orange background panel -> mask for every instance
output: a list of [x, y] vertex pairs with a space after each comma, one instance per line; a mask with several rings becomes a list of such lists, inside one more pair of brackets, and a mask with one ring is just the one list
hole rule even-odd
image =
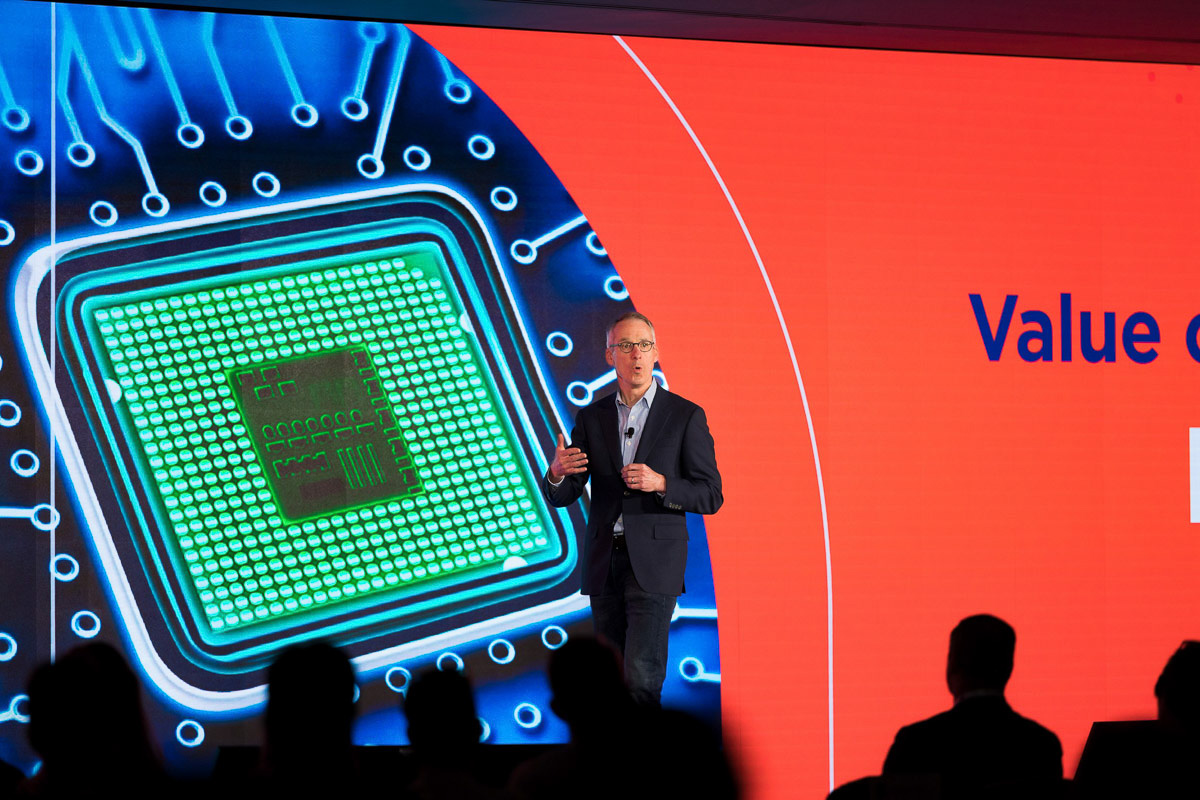
[[[674, 388], [708, 409], [726, 485], [726, 505], [708, 524], [718, 602], [724, 718], [755, 798], [818, 796], [830, 786], [825, 549], [819, 487], [825, 491], [832, 568], [834, 781], [877, 773], [896, 728], [949, 706], [943, 675], [947, 635], [958, 618], [985, 610], [1006, 618], [1018, 631], [1017, 666], [1008, 692], [1015, 708], [1059, 733], [1071, 774], [1092, 720], [1153, 715], [1153, 680], [1180, 639], [1200, 637], [1200, 544], [1189, 520], [1188, 427], [1200, 425], [1200, 366], [1188, 356], [1184, 332], [1200, 306], [1194, 269], [1200, 255], [1197, 126], [1200, 77], [1191, 67], [1017, 59], [639, 39], [626, 42], [669, 94], [722, 177], [761, 258], [766, 280], [722, 188], [673, 110], [614, 38], [420, 27], [425, 36], [495, 99], [547, 159], [599, 234], [639, 308], [657, 322], [662, 362]], [[1117, 344], [1116, 363], [1089, 364], [1080, 356], [1080, 311], [1091, 311], [1097, 338], [1107, 310], [1122, 324], [1133, 311], [1151, 312], [1162, 330], [1157, 361], [1135, 365]], [[968, 297], [980, 293], [993, 326], [1008, 293], [1020, 297], [1000, 361], [988, 361]], [[1017, 353], [1022, 311], [1046, 311], [1054, 326], [1054, 361], [1027, 364]], [[1059, 360], [1059, 296], [1073, 298], [1074, 360]], [[823, 479], [821, 488], [790, 345], [805, 386]]]

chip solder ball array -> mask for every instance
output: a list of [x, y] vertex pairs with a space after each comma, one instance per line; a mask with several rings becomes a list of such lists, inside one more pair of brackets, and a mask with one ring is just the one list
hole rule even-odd
[[354, 260], [254, 279], [252, 273], [211, 285], [174, 285], [89, 300], [89, 323], [135, 446], [143, 476], [197, 613], [213, 633], [228, 632], [425, 582], [512, 569], [557, 546], [540, 516], [515, 440], [468, 319], [433, 256], [419, 250], [399, 257]]

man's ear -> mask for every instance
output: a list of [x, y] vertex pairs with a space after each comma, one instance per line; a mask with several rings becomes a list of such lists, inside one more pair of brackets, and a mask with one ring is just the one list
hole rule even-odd
[[947, 686], [952, 696], [957, 700], [960, 695], [964, 692], [964, 684], [961, 675], [948, 669], [946, 675], [946, 680]]
[[609, 347], [605, 347], [605, 359], [607, 364], [611, 366], [615, 366], [613, 356], [613, 350]]

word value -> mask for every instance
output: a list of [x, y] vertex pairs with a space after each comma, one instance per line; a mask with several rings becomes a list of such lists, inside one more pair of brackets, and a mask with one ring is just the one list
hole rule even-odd
[[[1102, 312], [1101, 332], [1094, 328], [1092, 311], [1078, 312], [1078, 352], [1075, 348], [1076, 318], [1072, 311], [1072, 295], [1064, 292], [1061, 296], [1057, 325], [1057, 350], [1059, 361], [1071, 362], [1076, 352], [1088, 363], [1113, 362], [1117, 359], [1117, 321], [1115, 312]], [[1017, 339], [1017, 352], [1026, 362], [1055, 361], [1056, 323], [1047, 312], [1035, 309], [1020, 312], [1020, 321], [1025, 327]], [[969, 298], [987, 357], [992, 361], [1000, 361], [1016, 311], [1018, 295], [1008, 294], [993, 324], [980, 294], [970, 294]], [[1149, 312], [1137, 311], [1127, 317], [1121, 326], [1120, 345], [1127, 359], [1139, 364], [1147, 364], [1158, 358], [1158, 350], [1153, 346], [1162, 342], [1159, 324]], [[1187, 348], [1193, 359], [1200, 362], [1200, 343], [1196, 340], [1200, 329], [1200, 315], [1196, 315], [1188, 325], [1186, 337]]]

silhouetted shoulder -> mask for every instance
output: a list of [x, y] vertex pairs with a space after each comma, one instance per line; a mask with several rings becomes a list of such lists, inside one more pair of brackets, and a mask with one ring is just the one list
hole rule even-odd
[[1000, 695], [964, 700], [948, 711], [900, 729], [885, 761], [883, 774], [913, 774], [940, 775], [947, 787], [981, 786], [1001, 783], [1055, 781], [1062, 778], [1062, 749], [1058, 737], [1044, 726], [1013, 711]]

